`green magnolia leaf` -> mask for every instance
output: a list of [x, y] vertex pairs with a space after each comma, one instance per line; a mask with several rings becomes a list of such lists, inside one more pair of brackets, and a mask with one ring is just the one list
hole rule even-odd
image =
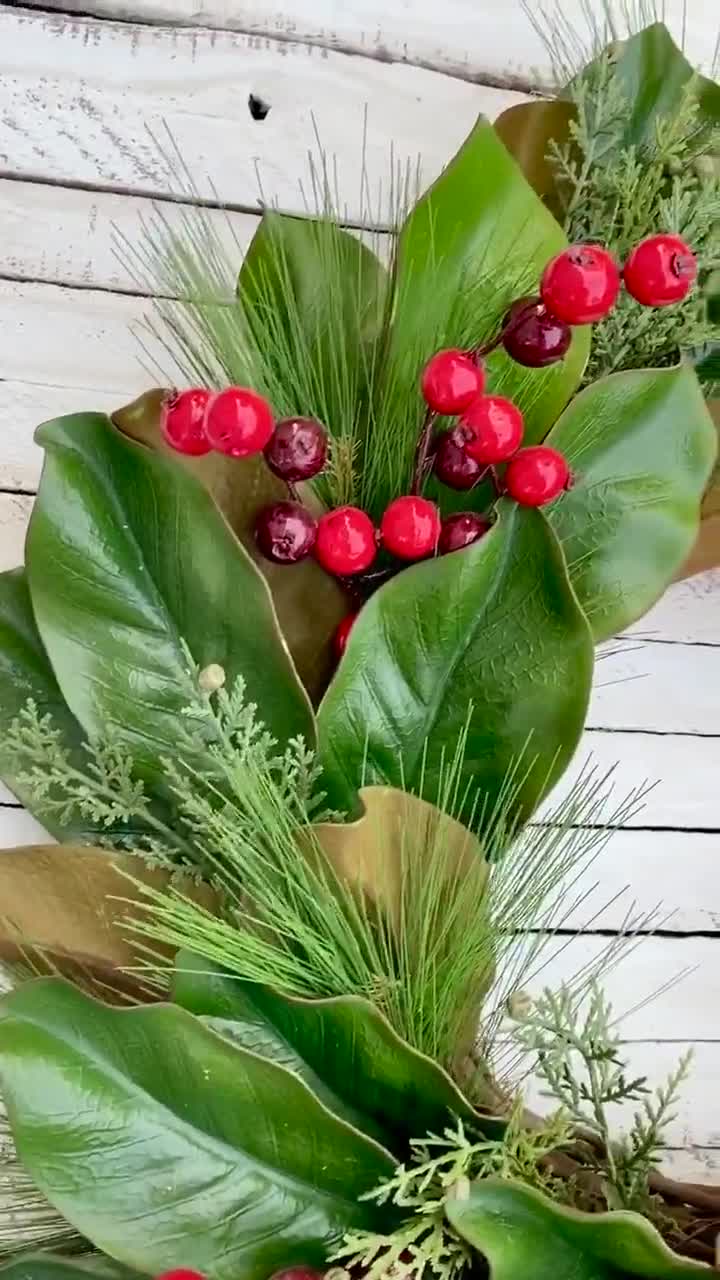
[[[178, 454], [167, 447], [160, 430], [160, 411], [165, 391], [156, 388], [112, 414], [112, 422], [126, 436], [172, 458], [175, 463], [189, 471], [208, 489], [220, 510], [268, 583], [282, 632], [303, 683], [314, 702], [319, 700], [326, 687], [335, 664], [331, 642], [336, 628], [351, 607], [346, 593], [336, 578], [328, 574], [310, 557], [290, 568], [273, 564], [259, 554], [254, 537], [255, 520], [261, 507], [287, 497], [287, 486], [271, 473], [261, 454], [240, 460], [215, 452], [200, 456]], [[302, 499], [312, 505], [312, 496], [305, 492]]]
[[592, 676], [593, 654], [589, 627], [570, 586], [561, 550], [542, 513], [501, 501], [497, 527], [471, 548], [409, 568], [383, 587], [365, 605], [354, 626], [346, 653], [319, 711], [320, 753], [331, 804], [350, 811], [361, 783], [383, 782], [411, 791], [437, 782], [444, 753], [453, 749], [467, 726], [462, 783], [470, 784], [461, 817], [466, 823], [479, 820], [472, 807], [477, 792], [488, 815], [516, 770], [510, 816], [527, 817], [572, 757], [582, 728]]
[[716, 432], [694, 372], [685, 364], [673, 369], [624, 372], [610, 376], [587, 387], [567, 409], [545, 441], [565, 454], [575, 475], [573, 489], [549, 510], [549, 519], [562, 544], [575, 590], [589, 620], [596, 642], [608, 638], [639, 618], [665, 590], [691, 551], [698, 532], [702, 496], [710, 476], [717, 449]]
[[448, 1076], [437, 1064], [402, 1040], [379, 1010], [369, 1001], [356, 995], [312, 1000], [288, 997], [270, 989], [210, 970], [207, 962], [183, 952], [177, 956], [172, 998], [192, 1013], [232, 1019], [241, 1042], [297, 1071], [318, 1096], [336, 1113], [351, 1107], [353, 1122], [365, 1131], [370, 1120], [372, 1135], [388, 1134], [386, 1141], [400, 1158], [405, 1158], [408, 1141], [422, 1133], [443, 1131], [454, 1115], [477, 1122], [476, 1112]]
[[[377, 424], [361, 468], [373, 493], [379, 491], [388, 502], [408, 481], [423, 409], [418, 389], [421, 370], [429, 356], [441, 346], [476, 346], [497, 334], [510, 301], [524, 294], [536, 292], [543, 266], [567, 244], [560, 226], [534, 191], [489, 122], [481, 118], [456, 155], [410, 213], [398, 236], [393, 323], [383, 355], [383, 373], [373, 391], [373, 409]], [[488, 390], [512, 398], [525, 413], [528, 442], [541, 438], [579, 385], [589, 353], [589, 332], [578, 328], [566, 359], [544, 370], [526, 370], [498, 351], [488, 360]], [[393, 451], [387, 447], [387, 421], [393, 421]], [[465, 508], [472, 507], [477, 495], [464, 495]]]
[[0, 1266], [0, 1277], [4, 1280], [133, 1280], [145, 1273], [132, 1270], [102, 1256], [93, 1256], [67, 1257], [47, 1252], [38, 1251], [23, 1254]]
[[82, 730], [64, 700], [38, 632], [33, 612], [25, 570], [19, 569], [0, 574], [0, 715], [2, 719], [3, 733], [0, 737], [0, 776], [24, 805], [56, 836], [87, 837], [90, 833], [90, 825], [83, 818], [71, 823], [61, 823], [35, 806], [31, 791], [17, 784], [13, 762], [3, 753], [4, 732], [30, 699], [34, 700], [41, 715], [51, 715], [54, 727], [62, 734], [63, 745], [73, 753], [79, 763], [84, 763], [84, 754], [81, 749], [84, 738]]
[[94, 1245], [121, 1262], [154, 1274], [175, 1266], [193, 1267], [220, 1280], [266, 1280], [276, 1269], [301, 1264], [321, 1267], [346, 1230], [387, 1226], [389, 1213], [359, 1199], [394, 1169], [389, 1153], [329, 1112], [294, 1074], [221, 1038], [184, 1010], [165, 1004], [118, 1011], [96, 1002], [60, 980], [39, 980], [17, 989], [0, 1002], [0, 1081], [20, 1159], [46, 1198]]
[[698, 1276], [711, 1274], [710, 1266], [675, 1255], [647, 1219], [627, 1211], [591, 1214], [556, 1204], [540, 1192], [522, 1184], [493, 1176], [473, 1184], [466, 1199], [450, 1199], [445, 1206], [448, 1220], [461, 1236], [488, 1261], [490, 1280], [514, 1280], [526, 1274], [536, 1280], [617, 1280], [621, 1276], [636, 1276], [654, 1280], [697, 1280]]
[[292, 362], [292, 381], [302, 399], [288, 407], [288, 412], [302, 412], [319, 418], [336, 437], [349, 433], [366, 383], [366, 348], [378, 335], [384, 313], [387, 285], [387, 272], [372, 251], [357, 238], [328, 219], [297, 218], [266, 210], [247, 253], [238, 279], [238, 294], [252, 335], [268, 363], [276, 362], [280, 383], [284, 363]]
[[686, 93], [690, 91], [698, 103], [701, 121], [711, 124], [720, 123], [720, 86], [697, 72], [673, 40], [666, 26], [661, 22], [655, 22], [613, 48], [615, 70], [629, 103], [625, 140], [625, 144], [638, 146], [653, 136], [658, 117], [671, 117], [676, 113]]
[[44, 424], [36, 434], [47, 455], [27, 539], [27, 568], [36, 622], [67, 703], [88, 734], [103, 737], [111, 725], [146, 777], [159, 776], [161, 757], [176, 752], [182, 714], [198, 702], [197, 682], [185, 645], [200, 668], [215, 662], [223, 667], [229, 682], [242, 676], [261, 719], [281, 743], [300, 733], [311, 743], [315, 734], [311, 709], [280, 634], [267, 586], [200, 484], [173, 463], [123, 438], [102, 414], [76, 414]]

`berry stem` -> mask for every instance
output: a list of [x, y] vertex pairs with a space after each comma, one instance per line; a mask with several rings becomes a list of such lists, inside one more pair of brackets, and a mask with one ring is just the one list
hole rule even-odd
[[428, 456], [433, 435], [434, 426], [437, 414], [428, 408], [417, 442], [412, 484], [410, 493], [416, 496], [420, 494], [425, 480], [428, 468]]
[[503, 487], [498, 477], [496, 467], [490, 466], [485, 474], [489, 478], [494, 490], [496, 498], [499, 498], [503, 493]]
[[297, 502], [300, 501], [299, 493], [296, 484], [292, 481], [286, 481], [286, 486], [290, 499]]

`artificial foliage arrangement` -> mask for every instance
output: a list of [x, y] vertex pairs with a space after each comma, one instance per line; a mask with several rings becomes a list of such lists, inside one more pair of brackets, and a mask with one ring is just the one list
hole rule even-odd
[[[442, 174], [371, 248], [333, 215], [323, 174], [315, 219], [266, 211], [244, 262], [231, 262], [202, 209], [177, 232], [158, 219], [134, 257], [159, 300], [149, 323], [185, 374], [186, 386], [159, 387], [110, 416], [90, 411], [43, 423], [36, 436], [46, 455], [22, 568], [0, 576], [0, 776], [59, 842], [2, 854], [0, 940], [10, 988], [0, 1001], [0, 1186], [13, 1208], [0, 1229], [1, 1272], [36, 1280], [161, 1276], [169, 1280], [461, 1280], [677, 1278], [713, 1271], [720, 1192], [669, 1180], [657, 1166], [689, 1062], [656, 1087], [631, 1073], [600, 979], [646, 921], [628, 921], [622, 937], [559, 991], [534, 989], [556, 932], [583, 900], [577, 879], [611, 832], [643, 803], [634, 793], [608, 811], [609, 780], [588, 769], [552, 798], [583, 733], [596, 647], [642, 616], [679, 574], [711, 562], [716, 510], [720, 87], [695, 73], [658, 23], [566, 70], [557, 97], [513, 108], [492, 125], [482, 119]], [[538, 1117], [522, 1101], [527, 1073], [541, 1077], [552, 1109]], [[636, 1112], [628, 1130], [615, 1134], [607, 1109], [623, 1101]]]

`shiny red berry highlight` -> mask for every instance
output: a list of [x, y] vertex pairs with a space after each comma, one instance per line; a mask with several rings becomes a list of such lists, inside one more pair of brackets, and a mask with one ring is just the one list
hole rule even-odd
[[457, 428], [454, 432], [445, 432], [438, 442], [435, 451], [433, 463], [433, 470], [439, 481], [454, 490], [468, 490], [474, 487], [482, 477], [486, 468], [478, 462], [466, 451], [464, 437]]
[[603, 319], [614, 306], [620, 290], [621, 280], [619, 266], [613, 257], [602, 245], [571, 245], [549, 262], [542, 276], [540, 293], [547, 308], [556, 317], [569, 325], [581, 325], [595, 323]]
[[337, 576], [351, 576], [363, 572], [369, 568], [375, 558], [377, 547], [376, 532], [371, 518], [358, 507], [344, 506], [328, 512], [319, 519], [315, 552], [317, 560], [327, 571]]
[[447, 516], [443, 521], [438, 546], [439, 554], [444, 555], [464, 548], [479, 540], [491, 527], [491, 522], [484, 517], [474, 512], [458, 512]]
[[623, 271], [623, 280], [628, 291], [640, 304], [651, 307], [661, 307], [681, 302], [689, 293], [697, 277], [698, 267], [696, 258], [689, 246], [678, 236], [670, 234], [659, 234], [648, 238], [635, 247], [629, 256]]
[[277, 564], [295, 564], [309, 555], [315, 543], [317, 530], [316, 522], [311, 513], [300, 503], [293, 501], [281, 501], [263, 508], [258, 514], [255, 525], [255, 537], [258, 548], [267, 559]]
[[306, 418], [291, 418], [279, 422], [264, 449], [264, 456], [268, 466], [273, 473], [288, 482], [298, 482], [310, 479], [318, 474], [324, 467], [327, 457], [327, 433], [319, 422]]
[[557, 362], [563, 358], [571, 345], [572, 335], [570, 327], [550, 313], [540, 297], [521, 299], [514, 303], [504, 320], [504, 328], [503, 345], [508, 355], [517, 363], [525, 367], [538, 368], [545, 367]]
[[474, 401], [458, 422], [458, 433], [462, 432], [465, 442], [465, 449], [469, 457], [482, 464], [491, 465], [507, 461], [518, 449], [522, 441], [524, 425], [522, 413], [512, 401], [500, 396], [483, 396]]
[[412, 561], [424, 558], [435, 551], [440, 534], [441, 524], [439, 510], [433, 502], [416, 495], [406, 495], [392, 501], [383, 515], [380, 528], [381, 541], [388, 552], [399, 559]]
[[192, 1269], [181, 1268], [164, 1272], [154, 1278], [156, 1280], [206, 1280], [204, 1274]]
[[210, 452], [211, 446], [206, 436], [205, 423], [206, 408], [211, 397], [209, 390], [200, 387], [179, 392], [175, 392], [165, 398], [161, 406], [160, 424], [162, 435], [168, 445], [177, 452], [191, 456], [200, 456]]
[[249, 388], [229, 387], [211, 399], [207, 409], [205, 428], [207, 438], [212, 448], [227, 455], [238, 458], [246, 457], [261, 451], [265, 448], [273, 432], [274, 423], [270, 406], [264, 398]]
[[485, 382], [484, 370], [470, 355], [458, 349], [446, 349], [436, 353], [425, 366], [421, 379], [422, 394], [430, 409], [441, 415], [453, 415], [463, 412], [477, 395], [482, 393]]
[[351, 630], [358, 615], [356, 611], [345, 616], [341, 621], [334, 632], [333, 641], [333, 650], [336, 660], [339, 661], [345, 651]]
[[558, 451], [546, 446], [532, 446], [520, 450], [510, 462], [505, 473], [505, 484], [507, 492], [518, 503], [525, 506], [538, 507], [550, 502], [571, 485], [571, 476], [567, 461]]

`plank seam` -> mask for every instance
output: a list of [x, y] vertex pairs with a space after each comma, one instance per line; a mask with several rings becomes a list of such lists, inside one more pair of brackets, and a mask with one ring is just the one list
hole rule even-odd
[[171, 22], [160, 18], [137, 18], [117, 16], [109, 17], [91, 9], [69, 11], [59, 8], [49, 9], [44, 5], [27, 0], [22, 7], [0, 5], [0, 12], [5, 11], [44, 15], [50, 18], [65, 18], [69, 21], [84, 21], [110, 27], [153, 28], [166, 30], [209, 31], [234, 36], [268, 40], [274, 43], [321, 49], [349, 58], [359, 58], [388, 65], [410, 66], [449, 78], [503, 91], [508, 90], [539, 97], [547, 96], [553, 87], [527, 77], [518, 75], [499, 75], [484, 71], [472, 71], [453, 61], [443, 66], [421, 57], [399, 56], [380, 44], [370, 49], [354, 42], [319, 36], [305, 36], [262, 28], [229, 27], [221, 25], [206, 26], [196, 21], [185, 21], [181, 18]]

